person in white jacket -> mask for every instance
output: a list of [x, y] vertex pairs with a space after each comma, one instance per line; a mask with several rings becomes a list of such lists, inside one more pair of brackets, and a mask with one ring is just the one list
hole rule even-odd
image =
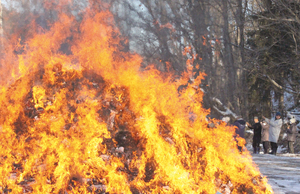
[[276, 155], [278, 146], [277, 143], [281, 129], [283, 122], [281, 118], [281, 113], [279, 112], [277, 112], [274, 119], [269, 120], [271, 119], [265, 118], [263, 115], [263, 119], [265, 119], [266, 123], [268, 123], [270, 125], [269, 132], [269, 139], [271, 146], [272, 152], [270, 153]]

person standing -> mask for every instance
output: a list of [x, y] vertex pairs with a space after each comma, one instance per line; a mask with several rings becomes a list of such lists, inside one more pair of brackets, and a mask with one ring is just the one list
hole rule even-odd
[[261, 133], [262, 126], [261, 125], [259, 122], [259, 120], [257, 116], [254, 117], [254, 123], [256, 124], [251, 125], [248, 123], [247, 122], [248, 127], [254, 131], [253, 140], [253, 154], [259, 154], [260, 152]]
[[294, 154], [294, 149], [293, 145], [296, 139], [297, 129], [296, 119], [295, 118], [291, 118], [287, 126], [287, 130], [286, 131], [287, 135], [288, 147], [288, 152]]
[[271, 119], [265, 118], [263, 115], [263, 119], [270, 125], [269, 132], [269, 139], [271, 146], [272, 152], [270, 153], [276, 155], [278, 146], [277, 143], [281, 129], [282, 125], [281, 113], [279, 112], [277, 112], [274, 119], [269, 120]]
[[262, 129], [262, 131], [261, 140], [263, 144], [264, 154], [268, 154], [269, 150], [269, 131], [270, 125], [263, 120], [261, 123]]
[[235, 139], [238, 145], [238, 148], [241, 153], [243, 146], [241, 146], [241, 141], [240, 143], [237, 139], [237, 137], [240, 137], [244, 139], [245, 137], [245, 131], [246, 123], [241, 116], [239, 116], [236, 121], [235, 121], [233, 125], [236, 126], [235, 135]]

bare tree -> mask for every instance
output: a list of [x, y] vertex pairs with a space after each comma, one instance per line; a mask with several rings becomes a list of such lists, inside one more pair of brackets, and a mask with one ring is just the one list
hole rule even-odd
[[[106, 0], [102, 1], [90, 0], [74, 0], [72, 4], [62, 3], [68, 1], [52, 1], [52, 4], [47, 4], [47, 1], [27, 1], [13, 0], [12, 2], [18, 2], [19, 8], [18, 16], [9, 18], [15, 21], [8, 24], [5, 20], [3, 26], [5, 35], [9, 36], [14, 30], [23, 26], [25, 29], [20, 31], [21, 35], [30, 34], [32, 29], [25, 28], [26, 24], [34, 20], [43, 28], [47, 28], [49, 21], [56, 21], [59, 12], [73, 13], [80, 21], [80, 14], [76, 14], [89, 5], [96, 11], [109, 10], [114, 14], [116, 24], [120, 30], [122, 35], [130, 41], [124, 41], [122, 47], [127, 51], [137, 52], [144, 57], [143, 68], [155, 64], [156, 68], [162, 71], [172, 71], [177, 76], [186, 70], [186, 61], [191, 62], [193, 74], [190, 81], [204, 71], [207, 75], [200, 87], [205, 91], [204, 106], [212, 109], [212, 113], [217, 117], [229, 109], [234, 113], [240, 114], [247, 118], [251, 115], [256, 114], [257, 110], [267, 110], [264, 106], [270, 106], [271, 91], [275, 92], [277, 98], [282, 100], [280, 109], [284, 110], [283, 97], [286, 91], [293, 95], [296, 104], [299, 100], [299, 84], [297, 80], [300, 76], [298, 59], [299, 55], [299, 45], [300, 39], [298, 27], [300, 21], [296, 7], [297, 3], [293, 4], [289, 1], [280, 0], [276, 1], [264, 0], [165, 0], [161, 1], [155, 0]], [[264, 63], [262, 53], [270, 52], [276, 45], [286, 39], [282, 37], [290, 37], [288, 40], [293, 58], [279, 56], [270, 63]], [[257, 45], [258, 31], [265, 32], [272, 29], [275, 24], [283, 25], [285, 35], [281, 35], [280, 41], [271, 45], [267, 42], [270, 37], [276, 38], [278, 30], [266, 38], [262, 38], [259, 45]], [[281, 8], [278, 12], [274, 12], [274, 4]], [[282, 74], [267, 73], [280, 71]], [[291, 69], [283, 71], [284, 67]], [[266, 43], [264, 47], [261, 43]], [[261, 91], [258, 95], [256, 91]], [[188, 50], [188, 54], [184, 54]]]
[[[190, 47], [191, 54], [198, 57], [193, 60], [194, 72], [196, 77], [200, 71], [204, 71], [207, 75], [201, 86], [205, 91], [204, 105], [208, 108], [213, 108], [216, 103], [213, 99], [217, 98], [224, 102], [224, 108], [229, 108], [238, 113], [248, 117], [247, 106], [248, 93], [246, 84], [247, 72], [244, 71], [246, 63], [245, 55], [245, 39], [244, 32], [245, 18], [248, 0], [242, 0], [231, 1], [225, 0], [220, 1], [196, 0], [170, 0], [162, 1], [136, 0], [135, 3], [123, 1], [114, 1], [115, 4], [112, 10], [116, 15], [121, 31], [123, 27], [129, 24], [131, 31], [125, 30], [126, 35], [130, 38], [131, 49], [136, 51], [145, 57], [145, 65], [154, 63], [158, 64], [157, 68], [163, 71], [167, 70], [168, 64], [176, 72], [181, 72], [185, 70], [185, 62], [190, 56], [181, 55], [185, 48]], [[120, 14], [120, 8], [116, 13], [116, 9], [121, 3], [126, 10], [131, 14], [125, 15]]]

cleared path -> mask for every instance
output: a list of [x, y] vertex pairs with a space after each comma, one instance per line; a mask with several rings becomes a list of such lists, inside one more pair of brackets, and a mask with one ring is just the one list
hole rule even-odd
[[258, 165], [261, 173], [268, 178], [269, 182], [273, 189], [275, 194], [300, 194], [300, 155], [279, 154], [276, 156], [268, 154], [254, 154], [253, 157], [254, 162]]

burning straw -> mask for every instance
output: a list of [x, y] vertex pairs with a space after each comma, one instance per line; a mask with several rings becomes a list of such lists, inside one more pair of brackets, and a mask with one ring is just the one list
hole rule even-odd
[[[122, 52], [120, 46], [119, 32], [113, 25], [113, 16], [107, 12], [94, 14], [88, 13], [80, 24], [72, 17], [64, 15], [46, 32], [38, 34], [27, 41], [22, 54], [17, 55], [7, 49], [6, 57], [3, 72], [12, 72], [11, 84], [2, 84], [0, 96], [0, 130], [0, 191], [7, 193], [190, 193], [214, 193], [218, 191], [224, 193], [273, 193], [265, 177], [261, 176], [259, 171], [253, 162], [248, 152], [240, 154], [233, 139], [234, 129], [221, 122], [214, 128], [207, 128], [206, 116], [209, 112], [203, 108], [201, 103], [203, 94], [198, 87], [204, 75], [200, 75], [192, 84], [179, 91], [178, 87], [188, 82], [188, 75], [176, 80], [170, 75], [151, 69], [140, 71], [141, 57], [135, 54]], [[71, 50], [73, 55], [67, 55], [60, 52], [60, 46], [72, 36]], [[193, 119], [189, 119], [191, 114], [195, 115]]]

